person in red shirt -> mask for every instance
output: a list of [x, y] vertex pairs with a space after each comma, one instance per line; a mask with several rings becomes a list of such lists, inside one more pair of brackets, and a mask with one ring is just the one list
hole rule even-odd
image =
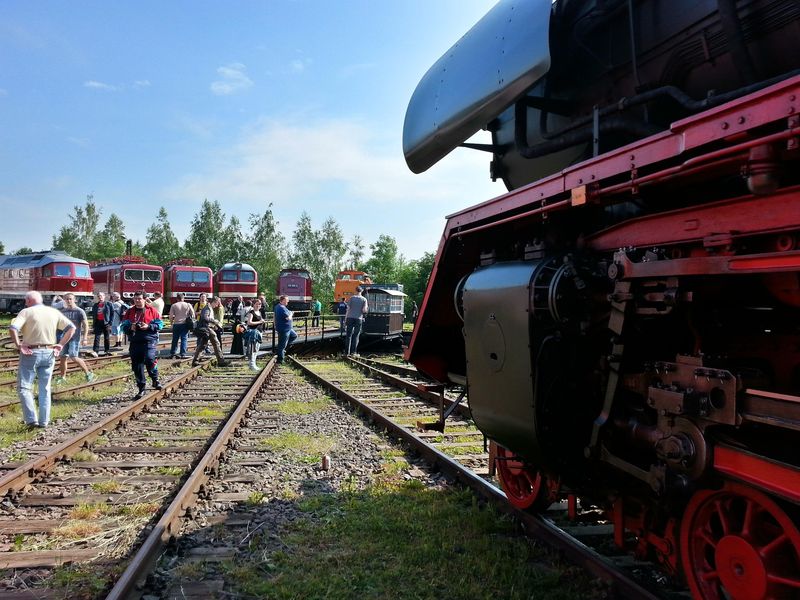
[[93, 329], [94, 334], [93, 351], [97, 356], [99, 349], [100, 336], [103, 335], [104, 352], [107, 356], [109, 352], [110, 340], [110, 333], [113, 315], [113, 308], [112, 303], [105, 301], [105, 293], [99, 291], [98, 296], [98, 300], [92, 307]]
[[146, 381], [145, 369], [152, 380], [153, 388], [157, 390], [162, 389], [157, 366], [157, 348], [159, 332], [163, 327], [161, 316], [155, 307], [146, 304], [146, 300], [143, 292], [136, 291], [133, 298], [133, 306], [124, 314], [124, 320], [120, 325], [120, 329], [129, 337], [131, 365], [138, 387], [138, 392], [134, 399], [139, 399], [145, 395]]

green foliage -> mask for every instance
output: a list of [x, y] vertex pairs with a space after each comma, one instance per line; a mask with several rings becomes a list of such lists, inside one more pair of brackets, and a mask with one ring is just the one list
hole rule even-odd
[[34, 251], [31, 247], [23, 246], [14, 252], [13, 254], [18, 255], [32, 254]]
[[397, 244], [394, 238], [388, 235], [382, 234], [375, 243], [370, 245], [371, 255], [370, 259], [366, 261], [364, 270], [371, 275], [374, 282], [379, 283], [394, 283], [398, 281], [401, 268], [404, 262], [403, 256], [399, 254]]
[[310, 216], [303, 211], [292, 237], [292, 249], [289, 256], [289, 266], [308, 269], [314, 281], [314, 295], [325, 305], [333, 300], [333, 289], [336, 276], [344, 264], [344, 259], [347, 249], [341, 229], [337, 222], [330, 216], [318, 231], [313, 228]]
[[362, 270], [365, 251], [363, 240], [360, 235], [355, 234], [352, 239], [348, 247], [349, 254], [346, 263], [347, 267], [353, 270]]
[[219, 255], [221, 262], [220, 266], [227, 262], [250, 262], [245, 260], [247, 247], [245, 236], [244, 237], [239, 219], [234, 215], [230, 217], [228, 226], [221, 233], [219, 247]]
[[0, 255], [5, 253], [5, 247], [3, 243], [3, 242], [0, 241]]
[[99, 232], [95, 238], [92, 251], [92, 259], [107, 258], [124, 255], [125, 251], [126, 239], [124, 222], [113, 212], [109, 217], [102, 231]]
[[260, 289], [265, 290], [268, 298], [274, 293], [274, 285], [279, 271], [285, 266], [287, 255], [285, 238], [278, 228], [278, 224], [272, 212], [272, 204], [270, 203], [263, 214], [250, 214], [249, 219], [250, 232], [247, 238], [246, 261], [254, 267], [258, 273]]
[[94, 255], [94, 244], [98, 231], [102, 211], [95, 204], [93, 194], [87, 195], [85, 207], [75, 206], [73, 214], [68, 215], [70, 223], [62, 227], [58, 234], [53, 237], [53, 248], [62, 250], [74, 256], [86, 259]]
[[156, 222], [148, 228], [143, 253], [152, 263], [161, 265], [182, 256], [182, 251], [181, 246], [170, 225], [167, 212], [165, 208], [161, 207], [156, 218]]
[[198, 214], [196, 214], [192, 221], [189, 235], [185, 243], [185, 253], [195, 259], [199, 265], [207, 266], [215, 270], [222, 266], [228, 259], [222, 257], [220, 232], [224, 230], [225, 216], [219, 202], [205, 199]]

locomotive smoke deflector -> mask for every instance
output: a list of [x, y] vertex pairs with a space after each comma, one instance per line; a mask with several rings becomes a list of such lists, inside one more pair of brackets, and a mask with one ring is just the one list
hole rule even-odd
[[483, 127], [530, 89], [550, 68], [549, 33], [552, 0], [501, 0], [428, 70], [413, 93], [406, 114], [403, 132], [403, 150], [409, 169], [415, 173], [422, 173]]

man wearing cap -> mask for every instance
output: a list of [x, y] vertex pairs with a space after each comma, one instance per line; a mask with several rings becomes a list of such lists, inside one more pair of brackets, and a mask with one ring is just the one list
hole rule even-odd
[[354, 294], [347, 302], [347, 310], [345, 316], [345, 326], [346, 330], [345, 339], [345, 355], [357, 355], [357, 350], [364, 316], [368, 311], [367, 299], [361, 295], [364, 287], [358, 286]]
[[[36, 291], [28, 291], [25, 297], [26, 307], [12, 321], [9, 328], [11, 340], [20, 352], [17, 376], [17, 387], [25, 424], [29, 427], [45, 427], [49, 424], [51, 404], [51, 379], [56, 357], [60, 354], [63, 344], [67, 344], [75, 332], [75, 325], [60, 311], [42, 304], [42, 295]], [[33, 383], [38, 378], [39, 395], [38, 420], [33, 397]], [[59, 329], [63, 331], [61, 343], [57, 343], [57, 333]]]

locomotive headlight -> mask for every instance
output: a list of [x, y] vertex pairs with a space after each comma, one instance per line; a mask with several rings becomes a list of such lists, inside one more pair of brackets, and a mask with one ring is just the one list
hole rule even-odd
[[73, 287], [77, 287], [78, 282], [74, 280], [73, 279], [70, 283], [70, 286]]

